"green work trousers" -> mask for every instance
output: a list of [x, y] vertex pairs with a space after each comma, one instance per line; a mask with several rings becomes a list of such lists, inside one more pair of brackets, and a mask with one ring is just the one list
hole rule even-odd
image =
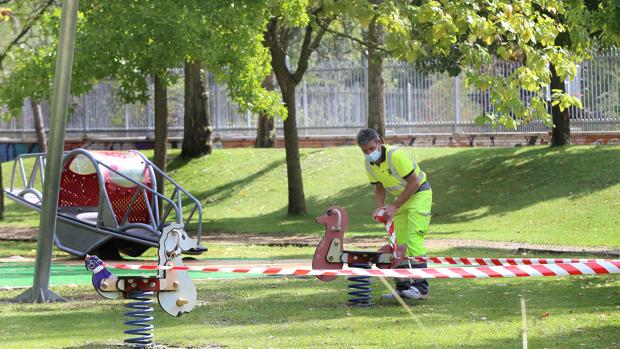
[[427, 190], [415, 193], [408, 201], [399, 208], [393, 221], [396, 234], [397, 243], [400, 244], [406, 243], [407, 247], [407, 256], [422, 256], [426, 254], [424, 243], [424, 236], [429, 230], [431, 216], [432, 196], [432, 190]]

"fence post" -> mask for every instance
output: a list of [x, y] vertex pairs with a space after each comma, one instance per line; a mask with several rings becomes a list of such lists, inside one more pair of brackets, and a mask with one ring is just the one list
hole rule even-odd
[[458, 75], [454, 77], [454, 82], [455, 104], [455, 122], [453, 130], [453, 133], [460, 133], [460, 128], [459, 126], [461, 122], [460, 98], [460, 81], [459, 76], [461, 75]]
[[82, 112], [83, 124], [83, 138], [84, 136], [85, 138], [89, 128], [89, 123], [87, 115], [87, 93], [84, 93], [82, 97], [82, 104], [83, 104], [82, 108], [83, 114]]
[[303, 115], [303, 119], [304, 133], [307, 137], [308, 132], [307, 125], [307, 116], [308, 118], [307, 110], [308, 106], [307, 89], [307, 84], [305, 80], [303, 81], [302, 92], [302, 97]]
[[248, 131], [248, 137], [252, 136], [251, 135], [251, 114], [250, 110], [247, 110], [246, 113], [246, 123]]
[[364, 56], [362, 60], [363, 70], [363, 79], [364, 87], [363, 85], [364, 91], [364, 95], [363, 95], [365, 103], [364, 104], [365, 108], [364, 109], [364, 126], [368, 124], [368, 70], [368, 60], [366, 56]]
[[[149, 98], [145, 103], [146, 124], [146, 132], [150, 137], [150, 131], [155, 127], [152, 127], [152, 123], [150, 109], [150, 102], [153, 98]], [[149, 92], [151, 92], [152, 81], [149, 77], [148, 81], [149, 87]], [[150, 93], [151, 97], [155, 95], [151, 93]]]
[[128, 137], [129, 129], [129, 108], [128, 104], [124, 104], [124, 109], [125, 123], [125, 127], [126, 133], [125, 131], [125, 136]]
[[220, 112], [220, 108], [219, 108], [221, 93], [219, 84], [215, 84], [215, 101], [214, 105], [215, 123], [215, 129], [218, 130], [221, 128], [222, 120], [221, 121], [222, 116]]
[[[25, 130], [26, 126], [25, 119], [27, 118], [23, 117], [22, 118], [21, 122], [22, 124], [22, 128], [21, 137], [22, 141], [25, 141]], [[23, 101], [24, 105], [25, 105], [27, 101], [25, 100]], [[25, 108], [24, 109], [25, 111]]]
[[411, 83], [407, 81], [407, 89], [406, 93], [407, 93], [406, 99], [406, 103], [407, 119], [408, 123], [411, 123], [413, 118], [412, 107], [411, 87]]

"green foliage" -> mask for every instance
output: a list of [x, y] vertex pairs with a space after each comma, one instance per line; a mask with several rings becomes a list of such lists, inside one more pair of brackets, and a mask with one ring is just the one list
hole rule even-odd
[[[32, 31], [36, 32], [36, 37], [30, 40], [27, 44], [19, 46], [11, 52], [11, 69], [4, 70], [0, 76], [0, 105], [7, 106], [7, 112], [0, 116], [4, 118], [20, 117], [24, 99], [30, 98], [38, 102], [51, 98], [52, 85], [56, 56], [56, 51], [61, 12], [59, 7], [53, 7], [43, 13]], [[87, 92], [95, 81], [91, 78], [85, 75], [85, 71], [81, 66], [89, 66], [90, 62], [84, 61], [74, 63], [71, 91], [75, 95]], [[85, 26], [84, 18], [81, 14], [78, 18], [77, 31], [81, 32]]]
[[0, 22], [8, 22], [10, 19], [12, 15], [12, 11], [10, 8], [6, 7], [0, 7]]
[[[85, 0], [81, 2], [72, 81], [72, 94], [79, 94], [89, 89], [95, 82], [107, 77], [120, 82], [120, 95], [125, 102], [145, 101], [151, 96], [146, 78], [156, 75], [166, 84], [173, 84], [176, 78], [171, 69], [181, 66], [185, 60], [200, 61], [206, 69], [213, 73], [219, 81], [227, 84], [230, 94], [242, 107], [271, 114], [287, 115], [277, 93], [266, 91], [261, 85], [263, 78], [268, 74], [270, 58], [268, 50], [262, 45], [262, 35], [271, 10], [275, 7], [286, 13], [293, 12], [306, 2], [296, 0], [267, 3], [256, 1], [215, 2], [197, 1], [187, 1], [180, 4], [166, 0], [130, 1], [105, 1]], [[16, 52], [17, 68], [8, 76], [3, 78], [0, 90], [0, 104], [8, 104], [12, 115], [19, 115], [19, 107], [24, 98], [47, 98], [52, 75], [58, 25], [58, 20], [49, 19], [43, 22], [45, 42], [39, 47]], [[294, 23], [303, 23], [303, 16], [289, 16]], [[58, 8], [52, 18], [60, 13]]]
[[[421, 2], [382, 1], [377, 4], [369, 1], [355, 1], [344, 4], [329, 1], [325, 6], [326, 14], [340, 17], [341, 21], [356, 20], [366, 29], [374, 16], [385, 28], [385, 51], [392, 57], [410, 62], [426, 71], [446, 71], [453, 75], [465, 73], [467, 84], [481, 90], [489, 90], [496, 115], [481, 116], [478, 120], [513, 128], [521, 123], [538, 119], [550, 124], [552, 118], [540, 103], [546, 99], [544, 91], [550, 81], [550, 63], [557, 67], [557, 72], [562, 79], [575, 77], [577, 62], [584, 57], [589, 38], [586, 31], [571, 23], [569, 28], [562, 20], [563, 16], [574, 15], [579, 12], [567, 3], [556, 0], [539, 1], [525, 0], [510, 2], [496, 0], [488, 1], [465, 1], [434, 0]], [[557, 37], [569, 29], [578, 40], [572, 51], [555, 43]], [[498, 60], [520, 63], [520, 67], [506, 73], [489, 68]], [[579, 105], [576, 99], [557, 93], [552, 97], [564, 104]], [[533, 101], [525, 104], [520, 98], [520, 89], [527, 90]]]

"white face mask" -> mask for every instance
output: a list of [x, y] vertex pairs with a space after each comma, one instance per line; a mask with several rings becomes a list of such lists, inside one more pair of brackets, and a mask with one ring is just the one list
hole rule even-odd
[[381, 148], [379, 147], [373, 151], [369, 154], [365, 154], [366, 160], [370, 162], [376, 162], [381, 156]]

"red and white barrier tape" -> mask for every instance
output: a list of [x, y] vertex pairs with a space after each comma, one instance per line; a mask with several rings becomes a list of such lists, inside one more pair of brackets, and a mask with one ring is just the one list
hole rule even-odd
[[423, 257], [408, 257], [409, 259], [423, 262], [441, 264], [460, 264], [476, 266], [477, 265], [491, 265], [495, 266], [508, 265], [522, 265], [545, 264], [588, 263], [610, 262], [613, 259], [576, 259], [530, 258], [481, 258], [459, 257]]
[[400, 269], [353, 269], [331, 270], [321, 270], [288, 268], [258, 267], [243, 268], [207, 266], [168, 266], [146, 265], [117, 264], [109, 267], [120, 269], [139, 270], [180, 270], [210, 272], [225, 272], [255, 274], [308, 276], [324, 275], [333, 276], [362, 276], [420, 278], [426, 279], [437, 278], [497, 278], [520, 277], [555, 276], [606, 274], [615, 274], [620, 273], [620, 260], [579, 263], [540, 264], [522, 265], [492, 266], [464, 267], [455, 267]]
[[[613, 261], [610, 259], [559, 259], [537, 258], [485, 258], [451, 257], [406, 257], [412, 260], [416, 260], [422, 262], [442, 264], [486, 265], [498, 266], [507, 265], [522, 265], [545, 264], [575, 263], [606, 262]], [[372, 218], [376, 221], [385, 225], [386, 230], [393, 255], [396, 257], [397, 249], [397, 244], [394, 225], [392, 219], [387, 219], [385, 215], [385, 210], [381, 210]]]
[[387, 232], [390, 246], [394, 257], [397, 257], [397, 252], [398, 244], [397, 244], [395, 231], [393, 223], [393, 219], [388, 219], [385, 215], [385, 210], [381, 210], [373, 217], [376, 221], [384, 224]]

